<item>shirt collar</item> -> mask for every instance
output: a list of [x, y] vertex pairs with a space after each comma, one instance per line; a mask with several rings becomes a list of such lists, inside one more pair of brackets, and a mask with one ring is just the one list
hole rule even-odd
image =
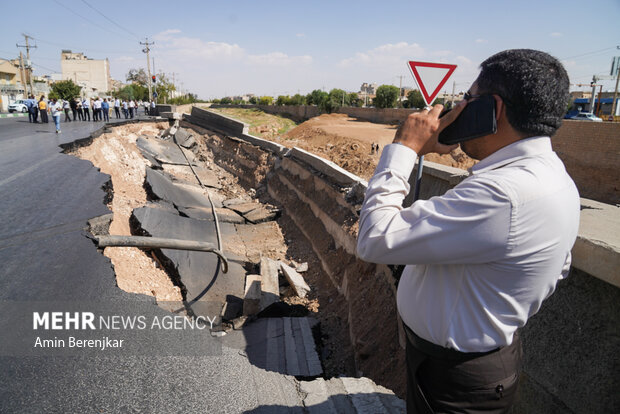
[[470, 170], [472, 174], [476, 174], [493, 169], [496, 169], [515, 161], [521, 159], [534, 156], [552, 151], [551, 141], [548, 136], [537, 136], [519, 140], [496, 151], [473, 166]]

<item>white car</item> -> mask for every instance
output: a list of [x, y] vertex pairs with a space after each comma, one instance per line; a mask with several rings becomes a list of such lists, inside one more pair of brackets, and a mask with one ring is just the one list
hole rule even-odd
[[570, 119], [574, 120], [589, 121], [598, 122], [602, 122], [602, 119], [598, 117], [591, 113], [582, 112], [578, 114], [570, 118]]
[[24, 113], [28, 112], [28, 108], [25, 100], [18, 100], [18, 101], [8, 105], [8, 111], [11, 113], [16, 112], [20, 112]]

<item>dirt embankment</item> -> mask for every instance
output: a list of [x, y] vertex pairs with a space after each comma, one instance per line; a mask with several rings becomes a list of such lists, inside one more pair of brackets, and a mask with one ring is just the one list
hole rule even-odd
[[[377, 153], [371, 150], [373, 144], [378, 144], [381, 149], [392, 142], [397, 129], [396, 125], [379, 124], [358, 120], [343, 114], [324, 114], [297, 125], [289, 119], [265, 113], [256, 109], [220, 108], [216, 110], [250, 125], [249, 130], [251, 134], [280, 143], [288, 147], [296, 146], [330, 160], [346, 170], [367, 180], [372, 176], [378, 162], [381, 151]], [[424, 158], [429, 161], [457, 168], [466, 169], [474, 165], [476, 161], [470, 158], [458, 148], [447, 155], [429, 154]]]

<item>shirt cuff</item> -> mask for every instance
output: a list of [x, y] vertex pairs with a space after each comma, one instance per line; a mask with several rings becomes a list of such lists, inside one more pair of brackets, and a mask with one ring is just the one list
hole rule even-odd
[[389, 169], [408, 178], [414, 168], [417, 157], [417, 153], [407, 146], [400, 144], [390, 144], [385, 146], [376, 170], [377, 172]]

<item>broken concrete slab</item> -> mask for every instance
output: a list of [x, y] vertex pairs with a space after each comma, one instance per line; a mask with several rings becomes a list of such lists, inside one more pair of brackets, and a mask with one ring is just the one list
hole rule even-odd
[[282, 270], [284, 275], [292, 288], [299, 297], [304, 298], [311, 289], [307, 284], [302, 276], [291, 267], [281, 262], [280, 261], [280, 266]]
[[222, 205], [229, 208], [232, 206], [240, 204], [244, 204], [249, 202], [251, 201], [246, 199], [240, 198], [236, 198], [232, 199], [228, 199], [223, 201]]
[[252, 315], [256, 315], [260, 311], [261, 291], [261, 275], [247, 275], [245, 285], [245, 292], [243, 304], [243, 315], [248, 316]]
[[280, 300], [280, 296], [278, 278], [279, 263], [276, 261], [266, 257], [261, 257], [260, 263], [261, 285], [262, 294], [261, 299], [260, 309], [263, 310], [273, 303]]
[[[155, 138], [150, 138], [142, 136], [137, 139], [136, 144], [141, 151], [149, 154], [154, 158], [161, 163], [175, 164], [180, 165], [187, 165], [188, 162], [183, 153], [175, 143]], [[191, 151], [186, 151], [185, 154], [191, 163], [195, 165], [196, 161], [194, 154]]]
[[225, 204], [226, 207], [231, 209], [242, 215], [245, 215], [250, 212], [260, 207], [262, 205], [258, 203], [248, 202], [244, 203], [235, 204], [231, 205], [227, 205]]
[[174, 135], [176, 142], [177, 143], [182, 146], [186, 148], [190, 148], [194, 143], [195, 145], [195, 141], [192, 140], [188, 145], [189, 140], [193, 138], [193, 133], [188, 130], [184, 128], [179, 128]]
[[300, 273], [307, 272], [309, 267], [307, 262], [303, 262], [297, 266], [295, 270]]
[[[242, 215], [250, 222], [256, 224], [274, 220], [279, 216], [280, 212], [279, 210], [270, 206], [259, 205], [259, 207]], [[233, 210], [234, 208], [237, 206], [233, 206]]]
[[[178, 210], [183, 214], [191, 218], [203, 220], [213, 220], [213, 215], [211, 208], [197, 207], [179, 207]], [[225, 208], [216, 208], [215, 211], [220, 222], [226, 223], [241, 224], [245, 223], [245, 219], [233, 211]]]
[[161, 173], [147, 167], [145, 183], [150, 187], [153, 194], [159, 198], [170, 202], [176, 206], [191, 207], [211, 207], [207, 197], [202, 194], [202, 190], [198, 188], [194, 191], [191, 187], [175, 184], [171, 180]]
[[[230, 260], [228, 273], [222, 274], [218, 257], [211, 253], [165, 249], [161, 249], [160, 261], [173, 275], [178, 274], [180, 281], [184, 287], [186, 300], [190, 308], [198, 315], [213, 317], [213, 313], [205, 314], [199, 312], [212, 312], [208, 304], [217, 303], [220, 307], [215, 315], [220, 315], [221, 306], [227, 302], [228, 294], [240, 298], [244, 297], [244, 288], [246, 271], [240, 263]], [[142, 207], [133, 210], [132, 217], [138, 227], [151, 236], [188, 240], [203, 241], [218, 245], [214, 223], [210, 221], [186, 218], [165, 210], [149, 207]]]
[[[166, 173], [170, 174], [175, 181], [186, 182], [196, 186], [201, 183], [205, 186], [218, 189], [221, 188], [218, 177], [213, 171], [195, 166], [191, 168], [187, 165], [165, 164], [161, 167]], [[196, 174], [198, 176], [199, 182], [196, 178]]]

